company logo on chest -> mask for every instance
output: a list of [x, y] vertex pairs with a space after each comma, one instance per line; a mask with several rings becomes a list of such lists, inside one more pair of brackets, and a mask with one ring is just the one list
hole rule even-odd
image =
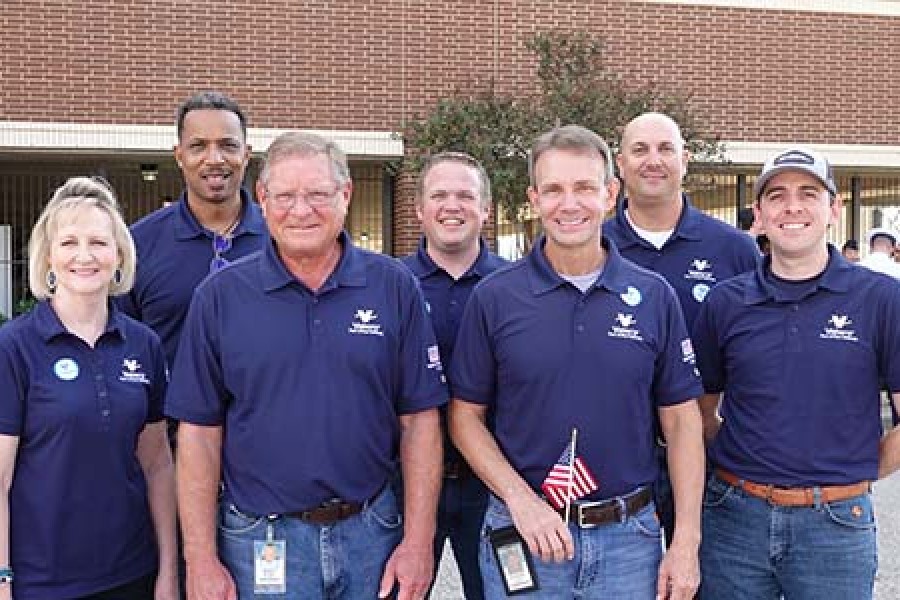
[[358, 308], [353, 316], [353, 320], [348, 329], [348, 333], [358, 335], [373, 335], [384, 336], [381, 325], [377, 322], [378, 316], [374, 309], [366, 308]]
[[148, 377], [144, 372], [142, 366], [137, 359], [125, 358], [123, 359], [122, 370], [118, 380], [124, 382], [133, 383], [148, 384], [150, 383]]
[[826, 339], [850, 342], [858, 342], [859, 340], [852, 321], [848, 315], [835, 313], [830, 316], [819, 335], [820, 339]]
[[613, 324], [607, 333], [609, 337], [639, 341], [643, 341], [642, 335], [637, 326], [637, 321], [633, 314], [627, 313], [617, 313]]
[[717, 281], [713, 271], [712, 260], [704, 258], [695, 258], [690, 263], [684, 275], [684, 279], [714, 283]]

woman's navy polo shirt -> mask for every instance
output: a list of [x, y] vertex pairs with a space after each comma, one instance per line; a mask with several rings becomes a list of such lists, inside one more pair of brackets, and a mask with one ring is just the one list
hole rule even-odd
[[829, 246], [829, 261], [825, 271], [802, 292], [771, 278], [769, 258], [755, 271], [738, 276], [713, 289], [701, 311], [693, 331], [700, 371], [707, 394], [725, 393], [720, 410], [724, 420], [708, 454], [714, 464], [748, 480], [782, 486], [839, 485], [877, 479], [881, 428], [880, 390], [883, 384], [892, 392], [900, 391], [900, 285], [893, 279], [847, 262], [833, 246]]
[[524, 260], [494, 273], [475, 288], [463, 317], [450, 374], [455, 398], [487, 405], [495, 411], [495, 438], [510, 464], [536, 490], [568, 444], [573, 427], [578, 429], [577, 453], [599, 481], [599, 490], [588, 498], [599, 499], [620, 495], [653, 482], [658, 474], [653, 431], [657, 408], [690, 401], [702, 393], [681, 309], [671, 287], [659, 276], [622, 259], [612, 242], [603, 240], [609, 256], [602, 273], [586, 294], [560, 277], [546, 261], [542, 238]]
[[10, 564], [15, 573], [14, 596], [17, 600], [75, 598], [114, 587], [150, 573], [157, 568], [155, 534], [150, 517], [145, 478], [136, 456], [137, 439], [146, 423], [161, 420], [166, 381], [165, 361], [158, 337], [150, 329], [112, 308], [107, 327], [93, 349], [66, 330], [47, 301], [39, 303], [32, 311], [0, 327], [0, 433], [20, 438], [10, 496]]
[[272, 242], [264, 250], [237, 261], [205, 280], [196, 290], [185, 325], [166, 405], [168, 416], [191, 424], [224, 426], [222, 467], [226, 499], [245, 512], [253, 514], [278, 514], [310, 509], [333, 497], [360, 502], [373, 496], [395, 472], [400, 436], [399, 416], [445, 405], [447, 398], [438, 350], [416, 279], [398, 260], [356, 248], [342, 232], [343, 254], [337, 266], [320, 289], [314, 293], [287, 272]]

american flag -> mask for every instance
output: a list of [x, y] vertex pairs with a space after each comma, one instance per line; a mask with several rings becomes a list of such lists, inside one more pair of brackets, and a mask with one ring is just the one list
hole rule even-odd
[[[587, 495], [598, 489], [598, 484], [595, 478], [581, 459], [576, 456], [573, 464], [572, 457], [573, 443], [570, 443], [552, 468], [542, 484], [541, 488], [551, 504], [559, 510], [565, 509], [567, 501], [571, 502]], [[570, 473], [574, 468], [574, 476], [570, 477]]]

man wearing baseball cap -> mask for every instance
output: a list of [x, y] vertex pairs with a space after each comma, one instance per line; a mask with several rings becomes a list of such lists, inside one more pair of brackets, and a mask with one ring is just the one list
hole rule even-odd
[[893, 255], [898, 241], [898, 236], [894, 231], [884, 228], [873, 228], [867, 234], [869, 253], [859, 264], [874, 271], [888, 275], [900, 280], [900, 264], [894, 261]]
[[881, 439], [879, 384], [884, 381], [896, 406], [900, 400], [900, 286], [889, 278], [848, 263], [826, 240], [827, 228], [837, 221], [842, 206], [830, 165], [821, 155], [805, 148], [791, 148], [767, 159], [754, 188], [754, 214], [771, 242], [771, 253], [757, 269], [720, 284], [710, 292], [694, 325], [693, 338], [705, 391], [702, 408], [712, 472], [704, 500], [701, 553], [702, 599], [828, 598], [832, 600], [862, 600], [872, 597], [877, 562], [875, 524], [870, 489], [872, 481], [890, 474], [900, 466], [900, 433], [895, 429]]

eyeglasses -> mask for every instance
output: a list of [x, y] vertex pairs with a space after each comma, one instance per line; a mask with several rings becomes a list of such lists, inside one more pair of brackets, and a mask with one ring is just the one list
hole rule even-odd
[[213, 238], [212, 245], [214, 255], [210, 263], [209, 272], [214, 273], [228, 265], [230, 261], [222, 255], [227, 252], [232, 248], [232, 238], [230, 234], [222, 234], [216, 233]]
[[270, 202], [274, 208], [283, 211], [293, 209], [297, 202], [302, 199], [310, 208], [326, 208], [334, 205], [334, 198], [341, 186], [339, 185], [329, 190], [324, 189], [312, 190], [305, 192], [290, 192], [272, 193], [267, 187], [266, 192], [267, 202]]

